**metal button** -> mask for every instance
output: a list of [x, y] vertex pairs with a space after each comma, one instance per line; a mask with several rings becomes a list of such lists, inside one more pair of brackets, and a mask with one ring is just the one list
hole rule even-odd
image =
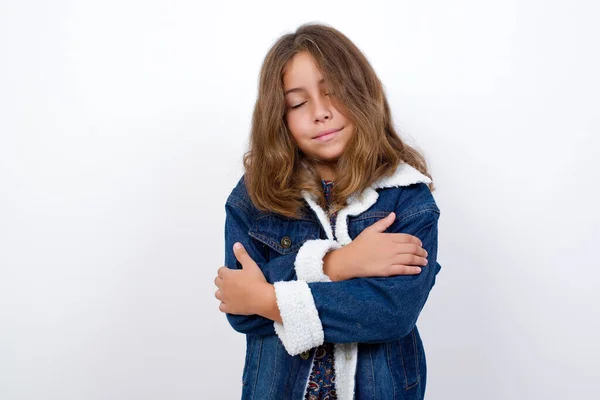
[[302, 359], [306, 360], [308, 359], [310, 354], [309, 351], [305, 351], [301, 353], [300, 356]]
[[286, 236], [281, 239], [281, 246], [285, 248], [287, 248], [291, 247], [292, 241], [290, 237]]

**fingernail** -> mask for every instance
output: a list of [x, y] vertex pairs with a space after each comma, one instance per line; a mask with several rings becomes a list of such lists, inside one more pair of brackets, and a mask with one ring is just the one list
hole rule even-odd
[[236, 242], [233, 247], [237, 250], [243, 248], [242, 244], [238, 242]]

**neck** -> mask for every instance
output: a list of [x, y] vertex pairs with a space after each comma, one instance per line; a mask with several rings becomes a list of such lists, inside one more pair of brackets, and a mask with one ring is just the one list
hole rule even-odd
[[315, 167], [321, 178], [321, 179], [326, 180], [334, 181], [335, 179], [335, 164], [326, 164], [320, 163], [315, 165]]

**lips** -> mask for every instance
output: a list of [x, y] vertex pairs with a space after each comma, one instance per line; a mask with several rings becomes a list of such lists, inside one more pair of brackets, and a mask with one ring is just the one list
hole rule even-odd
[[320, 132], [314, 139], [320, 139], [318, 138], [324, 139], [326, 135], [327, 136], [333, 133], [335, 133], [341, 131], [343, 128], [344, 127], [337, 129], [332, 129]]

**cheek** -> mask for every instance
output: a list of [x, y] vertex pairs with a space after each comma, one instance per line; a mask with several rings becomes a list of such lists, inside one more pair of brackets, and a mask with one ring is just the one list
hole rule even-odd
[[355, 126], [351, 124], [350, 125], [349, 133], [348, 137], [350, 138], [351, 137], [355, 134]]
[[302, 139], [306, 130], [304, 127], [304, 125], [300, 119], [292, 116], [287, 118], [287, 125], [293, 137], [296, 141], [297, 142]]

